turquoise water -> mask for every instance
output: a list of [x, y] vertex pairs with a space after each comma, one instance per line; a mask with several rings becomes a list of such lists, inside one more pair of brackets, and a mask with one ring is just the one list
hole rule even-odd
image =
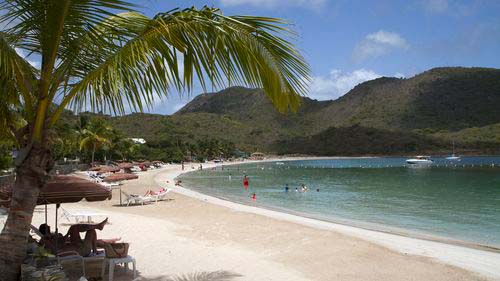
[[[298, 213], [321, 219], [353, 224], [378, 229], [390, 229], [410, 233], [425, 234], [496, 247], [500, 247], [500, 157], [465, 157], [459, 162], [450, 162], [442, 158], [434, 158], [434, 165], [429, 168], [418, 169], [405, 167], [405, 158], [361, 158], [259, 163], [234, 166], [226, 166], [222, 169], [197, 171], [183, 175], [182, 180], [185, 186], [200, 192], [238, 202]], [[244, 174], [249, 175], [250, 183], [248, 190], [243, 189], [242, 180]], [[304, 193], [293, 191], [303, 183], [309, 187], [309, 191]], [[290, 186], [290, 192], [284, 192], [285, 183]], [[250, 198], [254, 192], [257, 197], [256, 202]]]

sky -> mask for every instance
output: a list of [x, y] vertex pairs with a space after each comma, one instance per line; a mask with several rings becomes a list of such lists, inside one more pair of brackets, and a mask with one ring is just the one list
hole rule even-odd
[[[286, 19], [299, 36], [293, 41], [311, 66], [312, 80], [308, 97], [321, 100], [335, 99], [343, 95], [359, 83], [382, 76], [411, 77], [430, 68], [443, 66], [488, 67], [500, 68], [500, 0], [471, 0], [467, 1], [453, 0], [379, 0], [375, 1], [369, 0], [211, 0], [187, 1], [143, 0], [138, 2], [141, 11], [150, 16], [179, 7], [183, 8], [193, 6], [200, 8], [205, 5], [221, 8], [225, 15], [255, 15], [275, 17]], [[158, 101], [150, 112], [165, 114], [173, 113], [202, 91], [198, 87], [192, 94], [180, 97], [176, 94], [165, 100]]]

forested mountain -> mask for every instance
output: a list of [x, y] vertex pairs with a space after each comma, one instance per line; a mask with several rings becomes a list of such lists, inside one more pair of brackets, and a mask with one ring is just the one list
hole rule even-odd
[[123, 131], [131, 137], [142, 137], [154, 143], [167, 139], [171, 142], [204, 139], [219, 139], [232, 142], [240, 149], [250, 152], [257, 150], [273, 153], [331, 155], [394, 154], [409, 154], [423, 152], [445, 153], [449, 151], [451, 140], [455, 141], [459, 151], [473, 153], [500, 153], [500, 70], [484, 68], [435, 68], [407, 79], [384, 77], [362, 83], [335, 101], [318, 101], [305, 97], [299, 110], [295, 113], [281, 114], [276, 111], [261, 90], [233, 87], [214, 93], [201, 94], [173, 115], [139, 114], [108, 118], [113, 126]]

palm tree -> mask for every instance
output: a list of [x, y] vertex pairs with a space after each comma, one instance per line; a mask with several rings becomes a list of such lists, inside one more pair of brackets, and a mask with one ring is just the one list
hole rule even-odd
[[[192, 91], [195, 80], [205, 89], [209, 83], [215, 88], [239, 84], [263, 88], [268, 97], [280, 112], [297, 109], [301, 95], [306, 93], [309, 69], [303, 58], [288, 39], [293, 35], [283, 20], [264, 17], [242, 16], [225, 16], [218, 9], [205, 7], [201, 9], [175, 9], [150, 18], [136, 11], [136, 5], [120, 0], [0, 0], [0, 67], [0, 123], [15, 139], [20, 151], [15, 163], [17, 175], [8, 217], [0, 237], [0, 278], [13, 281], [18, 275], [25, 252], [30, 223], [39, 192], [45, 183], [53, 162], [48, 141], [50, 128], [54, 126], [65, 108], [70, 106], [77, 111], [84, 109], [122, 114], [128, 109], [139, 111], [151, 107], [155, 99], [167, 97], [170, 92]], [[20, 53], [27, 54], [31, 60], [40, 61], [40, 67], [34, 67]]]
[[86, 150], [91, 152], [91, 163], [94, 163], [96, 150], [101, 148], [102, 146], [111, 144], [111, 139], [112, 129], [102, 120], [97, 118], [90, 121], [85, 128], [81, 132], [82, 137], [80, 143], [80, 150]]

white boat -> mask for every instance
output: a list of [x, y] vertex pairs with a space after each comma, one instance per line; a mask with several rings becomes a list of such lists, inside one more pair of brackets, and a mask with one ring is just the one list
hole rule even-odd
[[448, 160], [456, 161], [460, 161], [461, 159], [461, 157], [459, 156], [455, 156], [457, 155], [453, 154], [450, 156], [445, 158]]
[[407, 164], [411, 167], [427, 167], [433, 164], [433, 160], [430, 159], [430, 156], [416, 156], [415, 158], [411, 158], [406, 160]]
[[455, 155], [455, 149], [454, 151], [455, 147], [454, 142], [453, 140], [452, 153], [449, 157], [446, 157], [446, 160], [459, 161], [462, 159], [459, 156]]

